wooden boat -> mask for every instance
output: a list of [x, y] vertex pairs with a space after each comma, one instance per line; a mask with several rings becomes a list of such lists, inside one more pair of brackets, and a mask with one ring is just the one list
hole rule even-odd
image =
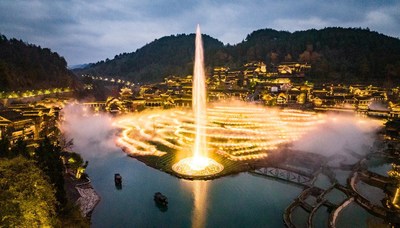
[[157, 192], [154, 195], [154, 201], [158, 204], [163, 206], [167, 206], [168, 202], [168, 201], [167, 197], [162, 194], [163, 193]]
[[122, 176], [118, 173], [117, 172], [114, 176], [115, 185], [122, 185]]

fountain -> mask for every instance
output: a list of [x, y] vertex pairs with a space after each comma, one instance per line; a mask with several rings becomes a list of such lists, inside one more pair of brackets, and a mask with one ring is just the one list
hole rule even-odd
[[195, 50], [195, 57], [192, 92], [192, 107], [194, 115], [195, 129], [195, 137], [193, 149], [193, 157], [189, 157], [181, 160], [173, 165], [172, 168], [177, 173], [187, 176], [205, 176], [217, 174], [223, 170], [223, 166], [212, 159], [208, 157], [207, 141], [206, 134], [207, 119], [206, 108], [207, 110], [206, 101], [206, 88], [205, 84], [204, 61], [203, 48], [199, 24], [196, 29]]
[[244, 162], [254, 160], [265, 159], [272, 154], [280, 153], [282, 145], [287, 145], [297, 140], [303, 135], [313, 129], [320, 123], [324, 122], [324, 117], [314, 112], [288, 109], [279, 110], [238, 101], [221, 102], [211, 104], [207, 108], [206, 99], [206, 90], [203, 57], [202, 41], [199, 27], [197, 27], [194, 71], [193, 75], [192, 110], [178, 108], [166, 110], [152, 110], [118, 118], [114, 124], [122, 129], [120, 136], [117, 140], [117, 144], [129, 155], [155, 168], [171, 173], [180, 177], [192, 179], [210, 179], [233, 172], [242, 172]]

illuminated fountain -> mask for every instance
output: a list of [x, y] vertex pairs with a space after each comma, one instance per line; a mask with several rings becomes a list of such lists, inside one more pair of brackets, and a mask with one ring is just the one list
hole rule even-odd
[[195, 57], [192, 92], [192, 107], [194, 115], [195, 131], [195, 137], [193, 149], [193, 156], [181, 160], [171, 167], [174, 171], [183, 175], [192, 176], [201, 176], [212, 175], [220, 172], [223, 170], [223, 166], [212, 159], [208, 157], [208, 153], [206, 133], [207, 119], [206, 108], [207, 110], [206, 101], [206, 91], [204, 67], [204, 59], [202, 42], [199, 24], [196, 31], [195, 50]]
[[[241, 102], [215, 104], [207, 109], [207, 122], [206, 131], [208, 140], [207, 144], [208, 150], [216, 153], [232, 161], [242, 161], [266, 158], [269, 153], [278, 149], [282, 145], [293, 142], [325, 120], [323, 115], [315, 113], [289, 109], [281, 110], [269, 109]], [[193, 147], [196, 130], [193, 114], [190, 110], [172, 109], [153, 112], [144, 112], [120, 119], [114, 123], [123, 129], [117, 143], [129, 154], [136, 157], [145, 156], [154, 156], [161, 157], [172, 152], [186, 151]], [[155, 145], [163, 145], [162, 148]]]
[[[117, 144], [128, 154], [153, 166], [178, 175], [182, 177], [205, 179], [228, 173], [237, 162], [267, 158], [270, 153], [278, 153], [281, 147], [295, 141], [325, 120], [323, 116], [314, 112], [285, 109], [281, 110], [267, 108], [238, 101], [233, 101], [210, 104], [207, 108], [201, 34], [198, 26], [196, 37], [196, 45], [193, 84], [192, 105], [192, 110], [176, 108], [175, 109], [146, 111], [117, 119], [115, 124], [122, 129], [120, 136], [117, 140]], [[145, 160], [150, 156], [160, 157], [160, 160]]]

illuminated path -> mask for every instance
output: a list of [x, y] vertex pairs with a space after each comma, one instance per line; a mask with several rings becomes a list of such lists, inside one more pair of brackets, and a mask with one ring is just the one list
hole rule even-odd
[[300, 134], [313, 125], [314, 115], [309, 113], [294, 112], [288, 113], [284, 111], [274, 115], [273, 113], [266, 113], [264, 109], [244, 105], [236, 106], [216, 106], [212, 108], [207, 108], [206, 79], [204, 69], [204, 63], [203, 46], [199, 24], [196, 29], [195, 48], [195, 55], [192, 91], [192, 112], [184, 112], [173, 111], [169, 113], [155, 114], [138, 118], [140, 122], [129, 122], [126, 124], [122, 121], [117, 124], [125, 128], [117, 143], [132, 155], [151, 155], [160, 156], [172, 151], [184, 153], [188, 151], [192, 152], [190, 157], [185, 157], [173, 164], [171, 168], [174, 172], [187, 177], [203, 177], [215, 175], [225, 170], [223, 165], [214, 160], [212, 153], [217, 153], [226, 158], [233, 161], [241, 160], [258, 159], [266, 157], [269, 150], [277, 149], [277, 145], [289, 142], [298, 138]]
[[[264, 158], [267, 157], [269, 152], [276, 149], [280, 146], [294, 141], [323, 121], [322, 117], [312, 112], [305, 112], [297, 110], [277, 110], [254, 106], [243, 103], [241, 106], [237, 105], [234, 106], [221, 104], [207, 109], [207, 124], [205, 127], [208, 149], [208, 154], [217, 153], [232, 161], [239, 161]], [[143, 156], [147, 155], [162, 156], [170, 152], [176, 152], [183, 151], [193, 148], [195, 129], [193, 114], [191, 110], [183, 110], [176, 109], [172, 110], [160, 110], [157, 112], [148, 113], [144, 112], [120, 119], [114, 124], [123, 129], [117, 143], [124, 148], [127, 153], [134, 156]]]

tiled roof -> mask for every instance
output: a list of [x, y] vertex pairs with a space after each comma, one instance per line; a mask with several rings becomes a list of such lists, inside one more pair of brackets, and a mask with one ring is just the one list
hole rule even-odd
[[21, 113], [14, 111], [10, 110], [6, 110], [4, 111], [0, 111], [0, 116], [6, 119], [14, 122], [15, 121], [23, 120], [25, 119], [29, 119], [29, 118], [22, 116]]

